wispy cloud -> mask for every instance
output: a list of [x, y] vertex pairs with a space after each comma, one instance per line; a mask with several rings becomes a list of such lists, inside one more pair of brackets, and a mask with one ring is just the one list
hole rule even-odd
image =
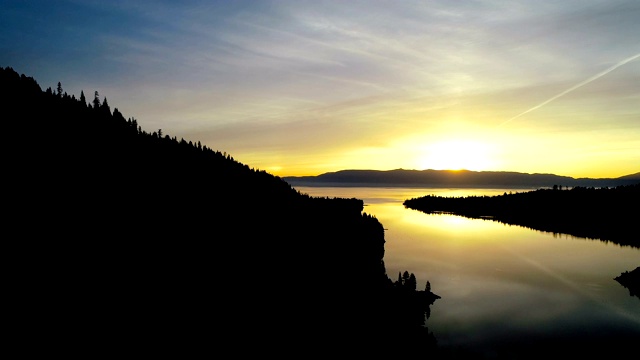
[[499, 124], [498, 126], [502, 126], [510, 122], [547, 104], [567, 94], [604, 76], [618, 68], [628, 63], [640, 58], [640, 53], [638, 53], [617, 63], [616, 64], [597, 74], [573, 86], [550, 98], [539, 104], [509, 119]]
[[[196, 0], [187, 2], [70, 0], [57, 2], [35, 0], [27, 2], [8, 2], [0, 13], [0, 66], [14, 65], [47, 87], [61, 81], [65, 90], [76, 95], [96, 89], [127, 116], [134, 116], [143, 127], [162, 128], [164, 133], [210, 140], [210, 147], [252, 155], [251, 160], [266, 165], [273, 158], [281, 159], [283, 169], [289, 157], [312, 159], [343, 155], [328, 149], [340, 149], [343, 154], [362, 154], [358, 147], [377, 146], [404, 159], [420, 156], [410, 152], [407, 142], [418, 144], [448, 138], [494, 133], [511, 158], [524, 156], [529, 167], [539, 156], [527, 155], [530, 148], [545, 144], [553, 153], [570, 152], [598, 159], [597, 151], [587, 147], [589, 133], [606, 131], [611, 142], [630, 150], [638, 145], [616, 131], [640, 136], [638, 45], [640, 0], [587, 0], [498, 2], [494, 0], [318, 1], [309, 0], [219, 1]], [[525, 160], [504, 161], [509, 170], [516, 170]], [[261, 161], [259, 148], [272, 152]], [[619, 162], [638, 162], [630, 154]], [[517, 121], [527, 115], [536, 121]], [[549, 135], [563, 133], [550, 142]], [[554, 169], [525, 169], [549, 172]], [[550, 166], [547, 160], [538, 166]]]

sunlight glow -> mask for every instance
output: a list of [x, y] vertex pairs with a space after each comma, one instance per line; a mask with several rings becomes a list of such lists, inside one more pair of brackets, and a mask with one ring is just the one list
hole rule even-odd
[[[161, 129], [164, 134], [226, 153], [245, 165], [279, 176], [311, 176], [343, 170], [456, 170], [542, 173], [581, 178], [614, 178], [638, 173], [640, 161], [640, 64], [638, 0], [594, 1], [588, 6], [575, 6], [580, 2], [556, 1], [542, 6], [540, 1], [497, 2], [413, 1], [270, 1], [162, 1], [150, 10], [121, 1], [103, 2], [55, 1], [12, 1], [0, 11], [0, 63], [35, 79], [43, 89], [60, 84], [69, 95], [92, 94], [96, 90], [126, 117], [136, 118], [141, 129], [150, 132]], [[101, 35], [98, 41], [86, 41], [74, 31], [52, 33], [49, 27], [76, 29]], [[57, 59], [46, 61], [54, 48]], [[92, 62], [77, 54], [91, 54]]]
[[486, 170], [491, 170], [495, 165], [495, 160], [492, 159], [492, 154], [491, 147], [487, 144], [481, 142], [469, 140], [448, 140], [434, 143], [426, 148], [424, 157], [419, 165], [423, 169], [448, 170], [473, 170], [477, 171]]

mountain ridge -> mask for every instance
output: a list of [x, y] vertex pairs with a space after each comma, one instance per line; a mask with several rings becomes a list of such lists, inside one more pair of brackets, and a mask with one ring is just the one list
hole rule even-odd
[[342, 170], [324, 173], [316, 176], [286, 176], [281, 178], [291, 184], [302, 186], [380, 186], [417, 187], [436, 187], [445, 186], [468, 187], [546, 187], [561, 186], [610, 187], [633, 184], [640, 181], [640, 172], [615, 178], [579, 178], [547, 173], [527, 173], [511, 171], [483, 171], [461, 170], [435, 170], [431, 169], [421, 170], [404, 169], [384, 170], [366, 170]]

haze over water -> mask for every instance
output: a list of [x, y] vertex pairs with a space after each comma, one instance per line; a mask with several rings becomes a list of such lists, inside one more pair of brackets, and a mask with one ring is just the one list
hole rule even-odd
[[434, 292], [442, 297], [433, 304], [427, 325], [434, 333], [440, 345], [479, 351], [489, 356], [506, 346], [514, 346], [521, 350], [542, 341], [588, 341], [614, 335], [627, 339], [640, 336], [640, 299], [630, 296], [629, 291], [613, 279], [622, 272], [632, 270], [640, 265], [640, 249], [559, 234], [552, 234], [517, 226], [506, 225], [492, 220], [469, 219], [453, 215], [431, 215], [405, 208], [402, 203], [405, 199], [431, 194], [444, 196], [493, 195], [532, 189], [432, 189], [295, 187], [300, 191], [313, 196], [354, 197], [364, 200], [366, 213], [376, 216], [385, 228], [385, 267], [390, 278], [395, 279], [398, 273], [406, 270], [415, 274], [421, 291], [428, 280]]

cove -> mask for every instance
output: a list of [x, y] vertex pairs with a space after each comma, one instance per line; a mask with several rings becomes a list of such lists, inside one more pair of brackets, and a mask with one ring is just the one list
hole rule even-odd
[[431, 306], [431, 314], [425, 325], [434, 333], [439, 345], [453, 357], [464, 354], [478, 358], [521, 358], [522, 352], [541, 357], [550, 348], [572, 354], [605, 351], [604, 355], [621, 354], [640, 338], [640, 300], [617, 282], [615, 277], [640, 265], [640, 249], [601, 241], [539, 231], [486, 219], [472, 219], [448, 214], [428, 214], [405, 208], [401, 203], [406, 199], [431, 194], [441, 196], [493, 195], [532, 189], [483, 189], [336, 187], [296, 187], [300, 192], [315, 196], [358, 198], [365, 202], [365, 212], [378, 218], [385, 228], [385, 267], [390, 278], [396, 278], [398, 272], [406, 269], [414, 273], [421, 289], [428, 280], [434, 292], [443, 297]]

